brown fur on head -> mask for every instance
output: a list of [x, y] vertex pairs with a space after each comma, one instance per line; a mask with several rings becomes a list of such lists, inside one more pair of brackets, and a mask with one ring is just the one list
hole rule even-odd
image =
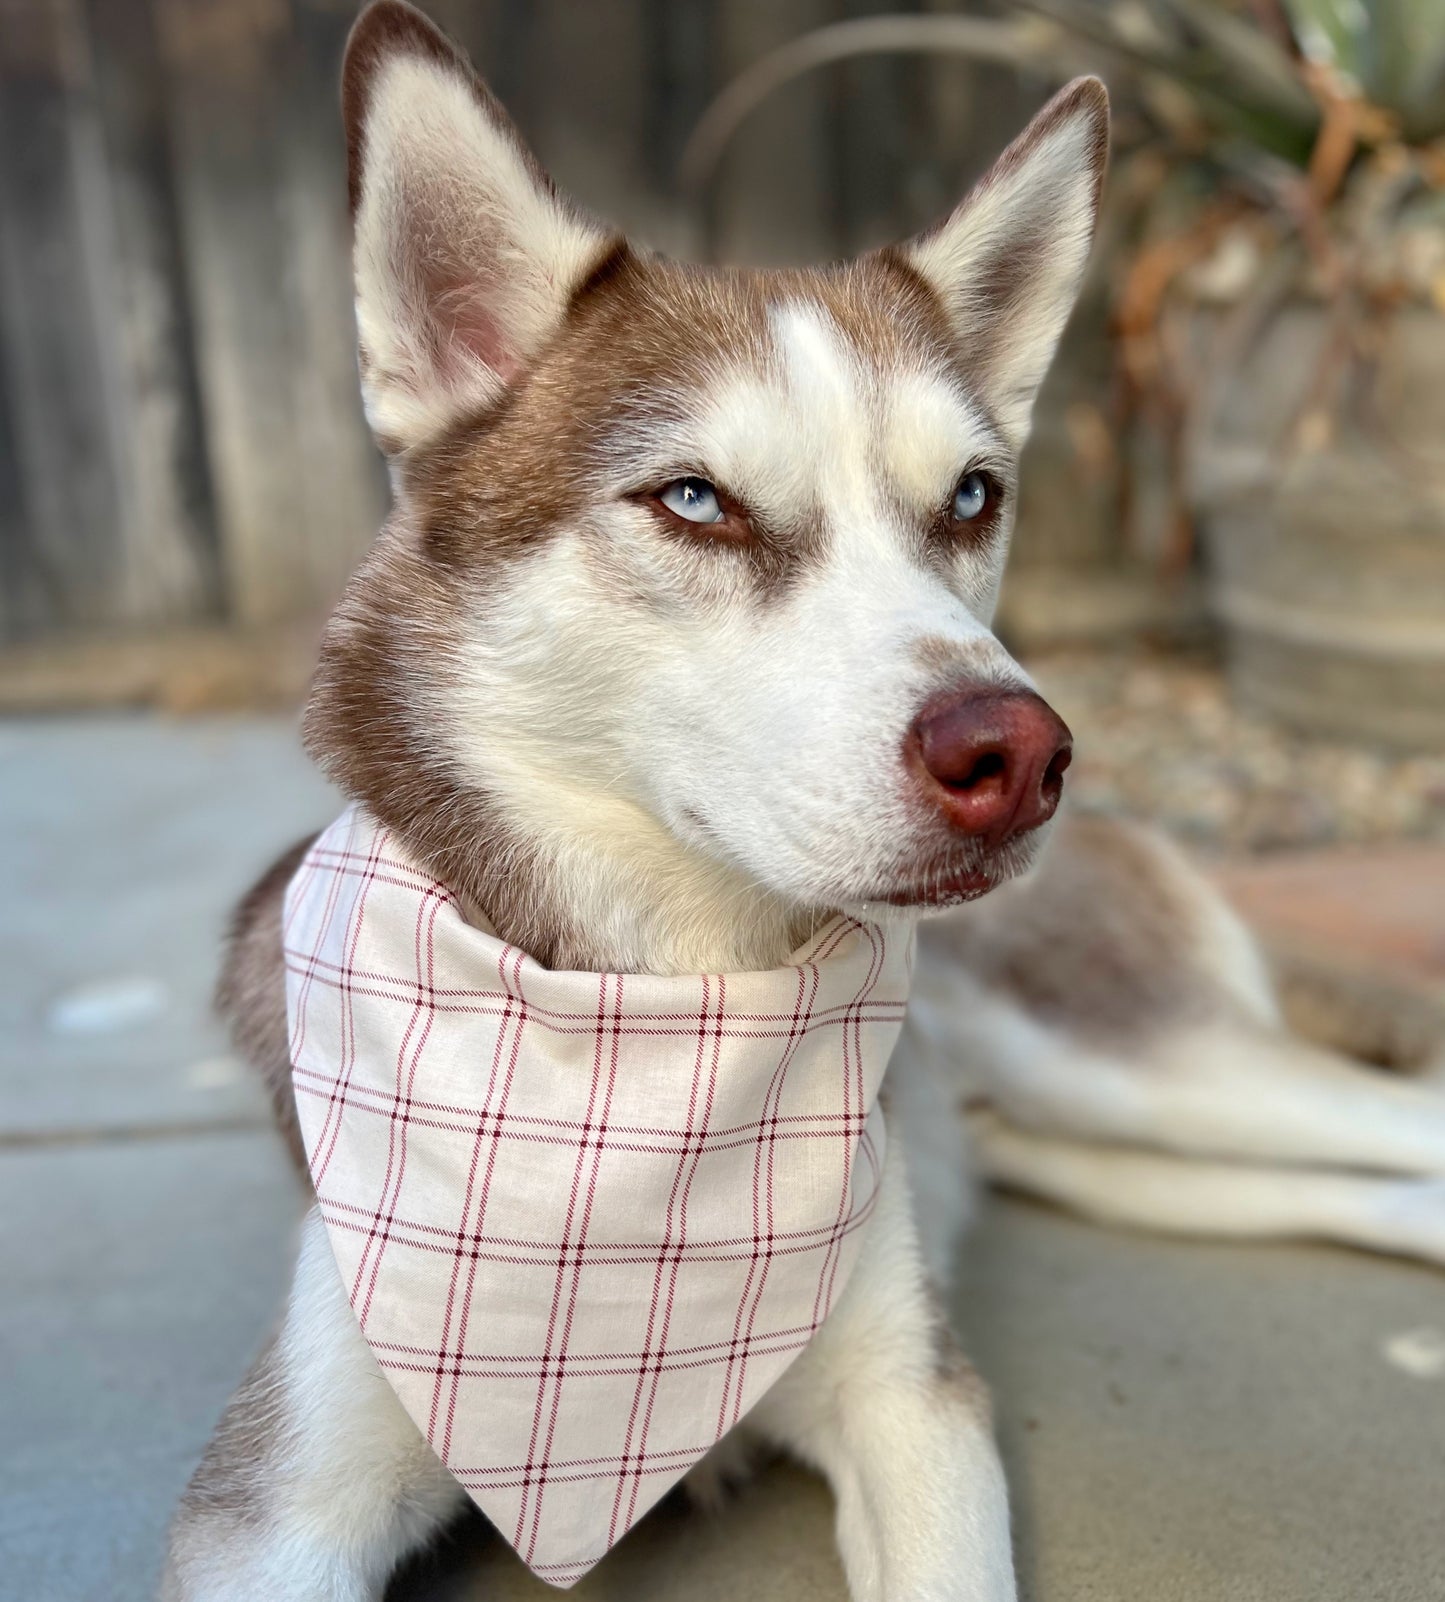
[[[384, 0], [359, 20], [347, 53], [345, 92], [363, 381], [369, 418], [392, 463], [395, 513], [329, 626], [305, 724], [308, 745], [325, 768], [508, 937], [552, 965], [664, 967], [773, 963], [822, 912], [895, 899], [899, 884], [993, 883], [1029, 859], [1029, 840], [992, 852], [953, 837], [918, 805], [898, 753], [917, 710], [940, 685], [1026, 683], [989, 631], [1029, 408], [1076, 289], [1094, 220], [1107, 128], [1102, 87], [1084, 79], [1059, 96], [952, 217], [915, 243], [825, 271], [758, 274], [671, 264], [627, 244], [562, 201], [457, 49], [410, 7]], [[705, 527], [678, 515], [668, 499], [679, 481], [716, 486], [718, 517]], [[963, 524], [953, 515], [955, 484], [972, 469], [989, 483], [988, 513]]]

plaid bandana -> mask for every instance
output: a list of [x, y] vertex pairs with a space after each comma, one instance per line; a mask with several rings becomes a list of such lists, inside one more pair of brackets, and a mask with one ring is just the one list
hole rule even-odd
[[760, 1398], [804, 1348], [847, 1282], [875, 1202], [886, 1135], [877, 1093], [904, 1015], [912, 960], [908, 939], [838, 917], [773, 972], [673, 977], [550, 971], [463, 917], [454, 894], [410, 862], [396, 837], [354, 806], [317, 839], [289, 887], [285, 915], [288, 1009], [296, 1098], [315, 1191], [351, 1304], [379, 1366], [441, 1460], [536, 1574], [557, 1587], [572, 1585]]

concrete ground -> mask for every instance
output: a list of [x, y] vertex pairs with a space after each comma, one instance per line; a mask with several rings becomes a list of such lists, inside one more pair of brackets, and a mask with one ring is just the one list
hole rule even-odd
[[[152, 1595], [165, 1520], [223, 1403], [261, 1339], [282, 1294], [300, 1198], [255, 1086], [229, 1057], [205, 1007], [226, 906], [278, 849], [328, 816], [333, 803], [279, 720], [175, 721], [118, 718], [0, 724], [0, 1593], [34, 1602], [135, 1602]], [[1013, 1491], [1023, 1596], [1047, 1602], [1440, 1602], [1445, 1584], [1445, 1281], [1437, 1272], [1324, 1249], [1189, 1246], [1106, 1232], [1024, 1203], [992, 1201], [964, 1257], [957, 1311], [971, 1352], [994, 1388]], [[826, 1492], [803, 1472], [778, 1466], [716, 1518], [664, 1506], [573, 1593], [591, 1599], [787, 1602], [842, 1598]], [[550, 1595], [475, 1524], [398, 1582], [396, 1598], [509, 1602]]]

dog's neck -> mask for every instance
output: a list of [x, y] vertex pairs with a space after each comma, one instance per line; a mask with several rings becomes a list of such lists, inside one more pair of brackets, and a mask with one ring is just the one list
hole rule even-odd
[[[827, 913], [798, 909], [735, 870], [683, 845], [653, 820], [638, 814], [628, 819], [626, 829], [608, 830], [595, 825], [522, 833], [514, 823], [479, 848], [490, 855], [500, 846], [505, 872], [481, 864], [468, 877], [488, 886], [475, 905], [500, 937], [520, 945], [551, 967], [666, 975], [764, 969], [779, 966]], [[614, 821], [620, 808], [601, 808]]]
[[[435, 688], [419, 674], [446, 672], [455, 648], [455, 606], [406, 540], [380, 540], [329, 627], [306, 716], [307, 746], [337, 784], [398, 835], [414, 859], [457, 893], [473, 918], [484, 918], [498, 935], [550, 968], [658, 974], [753, 971], [779, 966], [832, 911], [787, 900], [733, 866], [681, 840], [645, 808], [599, 788], [570, 788], [565, 774], [523, 771], [523, 759], [475, 749], [480, 741], [437, 737]], [[403, 618], [392, 597], [409, 589], [415, 602]]]
[[540, 820], [503, 804], [487, 789], [428, 763], [418, 758], [374, 767], [370, 763], [330, 764], [333, 775], [383, 823], [395, 830], [413, 858], [458, 894], [468, 915], [552, 969], [659, 974], [755, 971], [779, 966], [832, 912], [789, 902], [729, 865], [686, 845], [642, 810], [601, 795]]

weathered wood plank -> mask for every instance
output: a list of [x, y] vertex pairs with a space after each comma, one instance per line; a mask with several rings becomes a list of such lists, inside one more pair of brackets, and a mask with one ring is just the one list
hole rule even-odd
[[23, 632], [23, 620], [33, 607], [33, 599], [25, 592], [31, 576], [28, 542], [29, 524], [21, 475], [17, 435], [11, 412], [11, 395], [4, 363], [4, 351], [0, 347], [0, 642]]
[[[824, 70], [830, 130], [826, 171], [834, 206], [834, 231], [841, 249], [850, 254], [894, 241], [909, 230], [912, 218], [907, 198], [920, 153], [913, 142], [912, 106], [916, 103], [924, 65], [917, 57], [891, 55], [859, 58]], [[878, 13], [870, 0], [837, 0], [840, 21]], [[894, 0], [888, 10], [903, 13], [919, 10], [917, 0]]]
[[530, 71], [535, 27], [535, 10], [532, 0], [434, 0], [425, 7], [429, 16], [453, 37], [523, 129], [530, 134], [530, 117], [537, 107], [538, 98], [547, 93], [547, 81], [537, 82]]
[[[720, 166], [709, 208], [711, 249], [718, 259], [752, 265], [797, 264], [836, 254], [840, 246], [830, 190], [827, 158], [826, 81], [816, 72], [798, 80], [760, 105], [735, 137]], [[717, 47], [720, 83], [805, 31], [834, 20], [833, 7], [825, 0], [794, 0], [783, 6], [772, 0], [731, 0], [719, 10]]]
[[715, 238], [715, 194], [685, 194], [679, 181], [679, 165], [686, 142], [703, 110], [723, 85], [718, 8], [720, 0], [645, 0], [643, 15], [648, 51], [640, 172], [648, 175], [659, 216], [651, 236], [661, 248], [694, 259], [710, 256]]
[[108, 620], [121, 553], [113, 375], [101, 328], [96, 279], [98, 249], [94, 198], [102, 183], [103, 156], [78, 17], [70, 0], [8, 0], [0, 9], [0, 350], [14, 457], [13, 479], [23, 513], [19, 544], [7, 553], [5, 594], [0, 595], [0, 629], [15, 638], [62, 619], [79, 623]]
[[106, 330], [115, 366], [121, 549], [115, 611], [118, 620], [151, 622], [213, 614], [221, 605], [218, 553], [191, 340], [190, 316], [177, 218], [159, 53], [149, 0], [85, 0], [89, 50], [106, 156], [104, 191], [92, 200], [108, 221]]
[[300, 492], [300, 439], [287, 376], [300, 341], [290, 282], [287, 242], [280, 201], [285, 79], [292, 37], [286, 0], [157, 0], [156, 12], [174, 133], [181, 222], [228, 609], [238, 619], [259, 621], [287, 613], [308, 593], [310, 573], [304, 500]]
[[157, 0], [177, 141], [178, 182], [229, 610], [239, 621], [260, 622], [327, 605], [375, 530], [382, 501], [380, 472], [359, 419], [350, 318], [350, 270], [335, 82], [347, 14], [318, 4], [295, 8], [286, 0]]
[[387, 496], [384, 464], [372, 441], [361, 407], [351, 273], [351, 231], [346, 199], [344, 141], [339, 112], [339, 69], [345, 38], [355, 11], [349, 0], [295, 0], [295, 75], [284, 174], [284, 224], [291, 242], [296, 304], [302, 339], [291, 365], [294, 405], [306, 431], [299, 481], [313, 563], [311, 584], [318, 600], [328, 602], [370, 543], [384, 515]]
[[[376, 529], [385, 483], [358, 409], [336, 78], [343, 40], [360, 0], [0, 0], [0, 637], [214, 615], [248, 626], [323, 608]], [[1032, 88], [955, 63], [884, 62], [812, 75], [764, 104], [741, 132], [712, 193], [713, 234], [705, 240], [673, 191], [676, 155], [707, 100], [735, 71], [807, 29], [873, 7], [870, 0], [431, 0], [428, 8], [470, 51], [562, 183], [593, 208], [671, 252], [762, 263], [813, 260], [901, 231], [951, 199], [1000, 126], [1017, 124]], [[955, 0], [900, 0], [948, 10]]]
[[651, 244], [677, 247], [677, 213], [661, 203], [646, 150], [648, 101], [656, 91], [653, 45], [642, 0], [603, 0], [581, 7], [572, 0], [534, 0], [533, 83], [567, 84], [568, 93], [552, 92], [526, 109], [540, 156], [565, 190], [579, 197], [595, 214]]
[[227, 623], [168, 625], [137, 630], [52, 634], [21, 643], [0, 644], [0, 715], [57, 713], [86, 708], [153, 707], [177, 714], [259, 707], [293, 710], [301, 703], [316, 659], [319, 629], [313, 618], [249, 628]]

